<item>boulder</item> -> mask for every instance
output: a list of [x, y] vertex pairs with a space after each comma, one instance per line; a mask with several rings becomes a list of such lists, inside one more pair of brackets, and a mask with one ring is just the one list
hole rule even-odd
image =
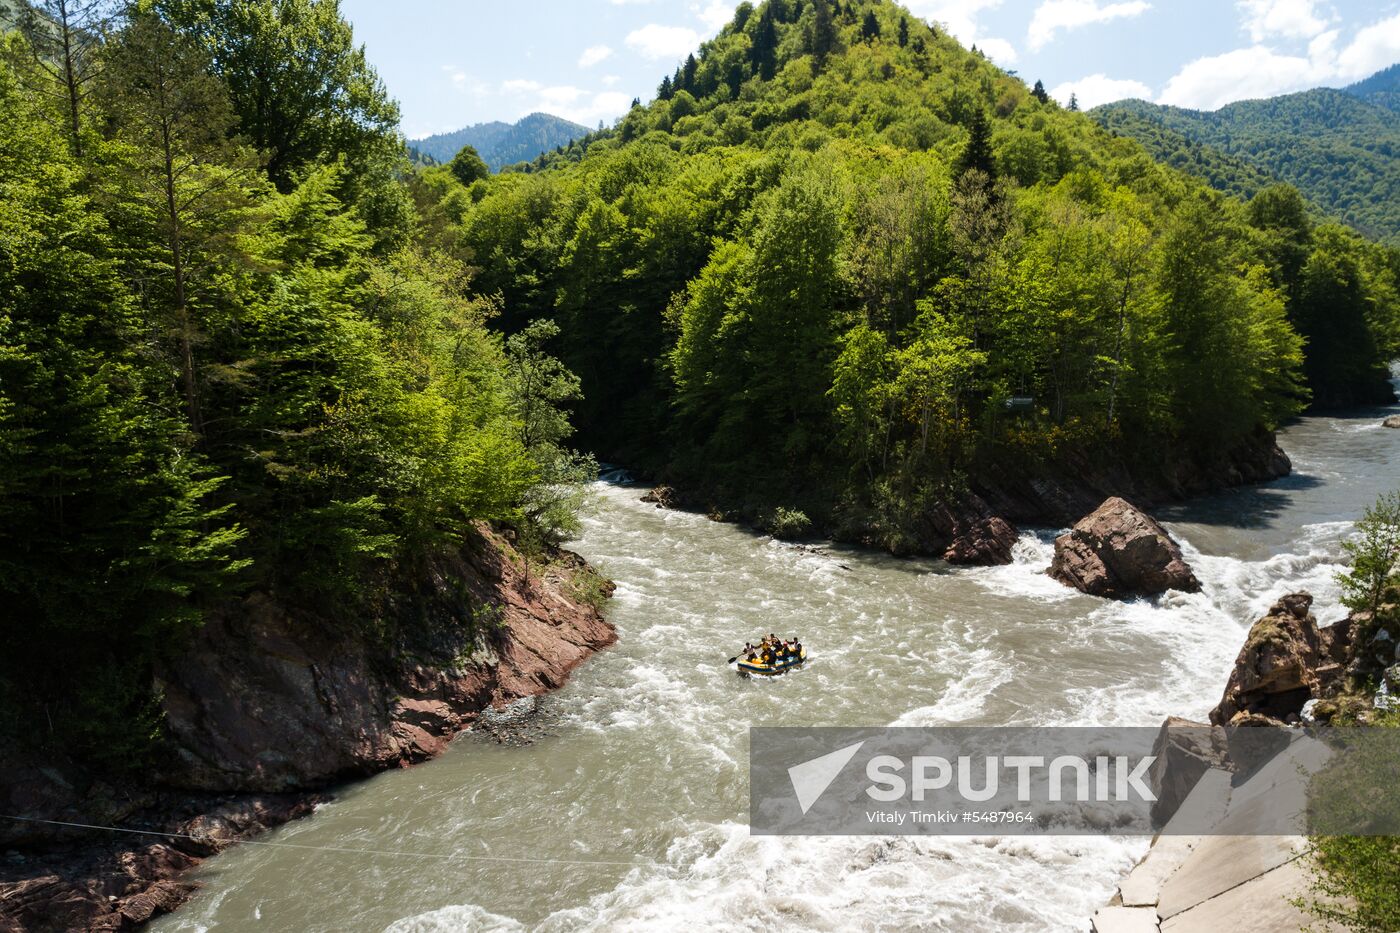
[[1165, 826], [1204, 775], [1213, 769], [1230, 771], [1229, 752], [1223, 729], [1173, 716], [1165, 720], [1154, 743], [1152, 753], [1156, 760], [1148, 773], [1149, 783], [1157, 797], [1150, 810], [1155, 827]]
[[1048, 573], [1057, 580], [1091, 595], [1113, 598], [1153, 595], [1170, 590], [1198, 592], [1201, 584], [1185, 561], [1179, 547], [1158, 522], [1122, 498], [1112, 497], [1075, 525], [1070, 531], [1056, 539], [1054, 559]]
[[1344, 624], [1321, 630], [1310, 610], [1313, 600], [1308, 593], [1296, 593], [1282, 597], [1253, 627], [1235, 662], [1223, 698], [1210, 715], [1213, 725], [1265, 725], [1297, 720], [1307, 700], [1328, 696], [1341, 681], [1350, 639], [1350, 628]]
[[1020, 536], [1015, 527], [999, 516], [986, 516], [960, 526], [958, 532], [943, 552], [943, 559], [953, 564], [974, 565], [1004, 565], [1012, 562], [1012, 549]]
[[650, 503], [661, 509], [674, 509], [679, 507], [680, 496], [674, 488], [666, 485], [658, 485], [650, 490], [641, 497], [642, 502]]
[[1400, 414], [1388, 416], [1383, 422], [1383, 428], [1400, 429]]

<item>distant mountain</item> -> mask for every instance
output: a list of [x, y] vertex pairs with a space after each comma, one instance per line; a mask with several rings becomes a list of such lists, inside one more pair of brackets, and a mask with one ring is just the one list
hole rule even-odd
[[589, 128], [555, 116], [539, 112], [530, 114], [513, 124], [496, 121], [478, 124], [449, 133], [434, 135], [410, 141], [411, 149], [440, 162], [448, 162], [465, 145], [473, 146], [493, 171], [499, 171], [503, 166], [534, 159], [541, 154], [587, 135]]
[[1400, 63], [1343, 89], [1344, 92], [1373, 104], [1384, 107], [1395, 112], [1400, 112]]
[[1134, 100], [1105, 105], [1090, 112], [1103, 126], [1141, 142], [1155, 157], [1200, 177], [1221, 190], [1247, 197], [1272, 178], [1292, 183], [1321, 211], [1377, 239], [1400, 244], [1400, 96], [1400, 69], [1391, 68], [1344, 90], [1319, 89], [1267, 99], [1238, 102], [1209, 113]]

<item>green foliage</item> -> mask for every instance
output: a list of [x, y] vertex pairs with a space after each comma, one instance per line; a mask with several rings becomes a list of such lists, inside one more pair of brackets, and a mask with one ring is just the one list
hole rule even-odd
[[[767, 2], [745, 11], [664, 82], [657, 100], [633, 108], [618, 124], [538, 159], [529, 172], [493, 176], [463, 199], [444, 191], [439, 201], [453, 239], [481, 269], [478, 286], [504, 297], [503, 327], [513, 332], [545, 318], [559, 324], [558, 356], [581, 379], [580, 438], [601, 456], [651, 469], [761, 523], [777, 507], [800, 508], [819, 527], [832, 527], [837, 512], [874, 520], [893, 540], [917, 536], [917, 519], [994, 470], [1046, 471], [1088, 454], [1149, 474], [1224, 456], [1301, 409], [1308, 397], [1299, 332], [1304, 267], [1324, 241], [1358, 264], [1357, 304], [1371, 333], [1395, 333], [1394, 287], [1383, 252], [1298, 229], [1285, 192], [1266, 194], [1251, 211], [1147, 157], [1141, 147], [1059, 107], [887, 2], [860, 0], [848, 4]], [[1010, 418], [1005, 402], [1014, 395], [1032, 397], [1031, 411]]]
[[1400, 180], [1400, 114], [1387, 106], [1385, 97], [1322, 88], [1300, 93], [1234, 103], [1211, 113], [1130, 101], [1098, 107], [1092, 115], [1110, 129], [1140, 141], [1155, 157], [1208, 180], [1214, 187], [1247, 198], [1275, 179], [1293, 184], [1327, 216], [1350, 225], [1366, 235], [1394, 245], [1400, 243], [1400, 206], [1393, 195]]
[[339, 0], [141, 0], [184, 34], [196, 38], [210, 55], [214, 73], [224, 84], [238, 118], [239, 131], [265, 157], [267, 174], [280, 191], [287, 192], [314, 165], [343, 161], [349, 170], [341, 176], [341, 199], [357, 207], [383, 244], [401, 244], [407, 222], [406, 201], [399, 186], [389, 183], [406, 161], [397, 130], [399, 109], [366, 59], [363, 46], [356, 46], [350, 24], [340, 15]]
[[805, 513], [799, 510], [777, 507], [768, 517], [764, 524], [765, 530], [774, 537], [781, 540], [794, 540], [800, 538], [810, 530], [811, 522]]
[[1400, 837], [1381, 835], [1352, 836], [1335, 835], [1336, 829], [1370, 825], [1375, 829], [1385, 828], [1396, 808], [1398, 789], [1386, 779], [1395, 771], [1395, 744], [1384, 730], [1400, 727], [1400, 715], [1392, 712], [1375, 714], [1371, 727], [1333, 730], [1330, 741], [1337, 744], [1330, 763], [1310, 779], [1307, 814], [1310, 834], [1303, 860], [1311, 875], [1309, 892], [1291, 901], [1321, 922], [1321, 929], [1341, 929], [1362, 933], [1387, 933], [1400, 928]]
[[1350, 569], [1338, 575], [1338, 581], [1342, 588], [1344, 604], [1355, 611], [1374, 612], [1379, 606], [1388, 586], [1394, 585], [1400, 572], [1400, 492], [1383, 495], [1356, 524], [1356, 537], [1342, 544], [1350, 563]]
[[1306, 855], [1316, 869], [1312, 886], [1312, 896], [1299, 904], [1321, 921], [1358, 933], [1388, 933], [1400, 928], [1400, 838], [1389, 836], [1325, 836], [1311, 839]]
[[[155, 677], [209, 614], [252, 589], [353, 625], [371, 625], [406, 579], [456, 545], [474, 522], [517, 526], [544, 543], [568, 534], [590, 462], [563, 449], [579, 382], [537, 346], [543, 323], [508, 344], [491, 326], [500, 305], [475, 291], [447, 219], [384, 211], [413, 203], [410, 187], [394, 175], [402, 149], [389, 104], [331, 2], [255, 2], [134, 8], [101, 48], [77, 147], [49, 92], [19, 72], [35, 51], [11, 35], [0, 66], [0, 336], [0, 598], [6, 605], [0, 628], [10, 649], [0, 661], [0, 726], [114, 766], [140, 765], [160, 727]], [[468, 195], [444, 167], [431, 189]], [[255, 114], [244, 95], [277, 95]]]
[[452, 159], [449, 165], [449, 169], [454, 177], [463, 185], [469, 186], [475, 182], [487, 178], [490, 174], [490, 170], [472, 146], [468, 145], [462, 148]]
[[538, 320], [507, 340], [507, 381], [519, 442], [539, 470], [539, 479], [526, 494], [523, 510], [524, 523], [522, 541], [528, 548], [541, 544], [556, 545], [579, 532], [577, 516], [586, 499], [585, 484], [597, 477], [597, 466], [591, 457], [581, 455], [563, 446], [573, 432], [565, 407], [582, 397], [579, 381], [561, 362], [546, 352], [544, 345], [560, 333], [556, 323]]

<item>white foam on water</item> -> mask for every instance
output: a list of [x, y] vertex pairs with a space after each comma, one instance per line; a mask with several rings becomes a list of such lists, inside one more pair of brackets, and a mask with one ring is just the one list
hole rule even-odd
[[529, 928], [515, 919], [492, 913], [476, 905], [451, 906], [427, 913], [397, 921], [385, 928], [384, 933], [479, 933], [524, 933]]
[[[619, 627], [620, 643], [581, 667], [568, 687], [548, 701], [560, 720], [555, 735], [530, 751], [567, 756], [568, 789], [475, 796], [446, 822], [419, 822], [424, 846], [434, 832], [451, 841], [506, 839], [501, 850], [535, 857], [636, 858], [639, 867], [579, 876], [581, 870], [541, 868], [497, 891], [483, 878], [480, 891], [441, 893], [430, 870], [413, 865], [395, 878], [413, 892], [391, 902], [414, 914], [388, 926], [386, 933], [703, 929], [1080, 931], [1148, 844], [1143, 838], [757, 837], [743, 824], [749, 725], [878, 724], [1156, 725], [1168, 714], [1202, 717], [1215, 704], [1248, 627], [1283, 594], [1307, 589], [1324, 623], [1341, 615], [1336, 575], [1349, 521], [1304, 523], [1287, 537], [1261, 535], [1263, 559], [1244, 560], [1198, 550], [1189, 524], [1172, 529], [1203, 585], [1202, 592], [1123, 602], [1089, 598], [1047, 577], [1055, 530], [1023, 533], [1005, 567], [953, 569], [937, 561], [902, 561], [838, 549], [798, 547], [639, 501], [642, 488], [600, 485], [578, 549], [619, 585], [608, 614]], [[802, 636], [812, 658], [802, 670], [774, 679], [740, 680], [724, 662], [747, 639], [774, 630]], [[449, 756], [427, 768], [459, 768], [483, 785], [524, 780], [511, 749], [492, 759]], [[1341, 444], [1333, 424], [1309, 427], [1318, 442], [1301, 457], [1320, 484], [1300, 483], [1288, 496], [1306, 497], [1326, 488], [1341, 466], [1320, 447], [1326, 436]], [[233, 916], [235, 903], [204, 895], [188, 908], [190, 922]], [[375, 831], [391, 834], [423, 797], [402, 791]], [[1348, 514], [1364, 505], [1330, 496], [1311, 503], [1309, 517]], [[611, 828], [639, 797], [654, 807]], [[510, 851], [516, 829], [529, 833], [530, 851]], [[540, 809], [562, 802], [557, 828]], [[235, 858], [253, 870], [257, 862], [234, 851], [212, 864]], [[327, 820], [350, 820], [337, 804]], [[247, 885], [276, 884], [253, 873]], [[1222, 540], [1215, 528], [1200, 540]]]

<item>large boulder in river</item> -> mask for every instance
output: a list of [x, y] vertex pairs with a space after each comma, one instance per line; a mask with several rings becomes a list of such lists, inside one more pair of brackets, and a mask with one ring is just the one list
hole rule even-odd
[[1115, 598], [1157, 594], [1173, 589], [1188, 592], [1200, 591], [1201, 584], [1185, 561], [1179, 547], [1157, 521], [1122, 498], [1112, 496], [1055, 541], [1055, 556], [1048, 573], [1057, 580], [1091, 595]]
[[1253, 627], [1234, 664], [1223, 698], [1210, 715], [1211, 723], [1219, 725], [1251, 725], [1295, 721], [1308, 700], [1328, 696], [1340, 682], [1350, 650], [1351, 625], [1347, 622], [1321, 629], [1310, 610], [1314, 598], [1305, 592], [1283, 596]]
[[1383, 422], [1383, 427], [1395, 429], [1400, 429], [1400, 414], [1388, 416]]

